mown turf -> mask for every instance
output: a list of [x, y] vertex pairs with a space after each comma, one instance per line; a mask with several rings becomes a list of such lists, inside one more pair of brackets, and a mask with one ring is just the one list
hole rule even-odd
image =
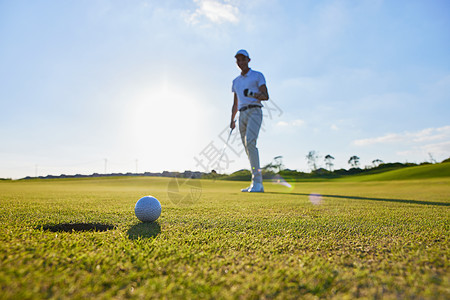
[[[321, 298], [352, 299], [357, 297], [386, 299], [411, 298], [446, 299], [450, 298], [449, 234], [450, 178], [415, 181], [351, 182], [318, 182], [298, 183], [292, 188], [266, 183], [266, 194], [245, 194], [238, 192], [244, 183], [223, 181], [200, 181], [195, 185], [184, 185], [168, 194], [171, 179], [138, 177], [66, 180], [35, 180], [0, 182], [0, 299], [48, 298], [206, 298]], [[162, 203], [162, 214], [156, 223], [142, 224], [134, 216], [134, 204], [140, 197], [149, 194], [156, 196]]]
[[426, 165], [409, 167], [385, 172], [376, 174], [345, 177], [336, 179], [336, 180], [341, 181], [349, 181], [353, 182], [362, 181], [380, 181], [403, 180], [413, 180], [435, 178], [446, 178], [450, 177], [450, 163], [441, 163], [437, 164], [430, 164]]

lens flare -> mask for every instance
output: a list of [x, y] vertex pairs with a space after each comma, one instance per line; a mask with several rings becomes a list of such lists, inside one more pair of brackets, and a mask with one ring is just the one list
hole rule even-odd
[[309, 196], [309, 201], [314, 205], [319, 205], [321, 204], [323, 200], [321, 195], [320, 194], [312, 193]]
[[287, 187], [289, 190], [290, 193], [294, 188], [293, 184], [291, 184], [284, 179], [283, 177], [278, 174], [274, 176], [272, 180], [273, 184], [281, 185]]

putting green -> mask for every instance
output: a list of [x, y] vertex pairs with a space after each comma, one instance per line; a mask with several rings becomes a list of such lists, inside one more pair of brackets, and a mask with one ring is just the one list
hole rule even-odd
[[[266, 181], [264, 194], [251, 194], [238, 192], [246, 183], [242, 182], [141, 177], [101, 178], [5, 181], [0, 182], [0, 278], [1, 298], [149, 298], [303, 298], [424, 298], [450, 298], [449, 235], [450, 178], [400, 181], [341, 182], [337, 181], [293, 183], [292, 189]], [[162, 215], [155, 223], [143, 224], [134, 215], [134, 206], [139, 197], [153, 194], [162, 204]]]

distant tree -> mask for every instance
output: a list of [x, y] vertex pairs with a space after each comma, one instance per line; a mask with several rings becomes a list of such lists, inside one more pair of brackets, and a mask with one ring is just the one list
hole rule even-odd
[[383, 161], [379, 159], [376, 159], [372, 161], [372, 163], [375, 168], [379, 166], [379, 165], [383, 163]]
[[306, 157], [308, 164], [312, 171], [318, 170], [317, 169], [317, 161], [319, 158], [319, 156], [317, 152], [313, 150], [311, 151], [309, 151], [308, 155]]
[[278, 173], [279, 172], [283, 169], [282, 156], [276, 156], [275, 158], [274, 156], [274, 161], [273, 165], [278, 169]]
[[262, 167], [264, 168], [261, 169], [265, 170], [270, 171], [275, 171], [276, 169], [276, 167], [271, 163], [268, 164]]
[[355, 155], [353, 156], [349, 159], [348, 164], [350, 164], [353, 168], [357, 168], [359, 165], [359, 159], [361, 159], [357, 156]]
[[328, 154], [329, 155], [326, 155], [324, 159], [325, 161], [325, 163], [329, 171], [331, 172], [334, 165], [332, 161], [335, 159], [334, 157]]
[[430, 163], [434, 164], [438, 162], [434, 159], [434, 158], [431, 153], [427, 153], [429, 154], [430, 162]]
[[264, 170], [276, 172], [280, 172], [284, 167], [282, 163], [282, 156], [277, 156], [272, 160], [274, 161], [268, 164], [263, 167]]

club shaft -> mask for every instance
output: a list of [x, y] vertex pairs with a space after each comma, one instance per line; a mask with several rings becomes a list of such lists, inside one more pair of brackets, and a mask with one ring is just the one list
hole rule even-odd
[[220, 162], [224, 154], [229, 142], [231, 136], [233, 131], [233, 128], [231, 129], [226, 142], [222, 151], [221, 155], [218, 160]]

